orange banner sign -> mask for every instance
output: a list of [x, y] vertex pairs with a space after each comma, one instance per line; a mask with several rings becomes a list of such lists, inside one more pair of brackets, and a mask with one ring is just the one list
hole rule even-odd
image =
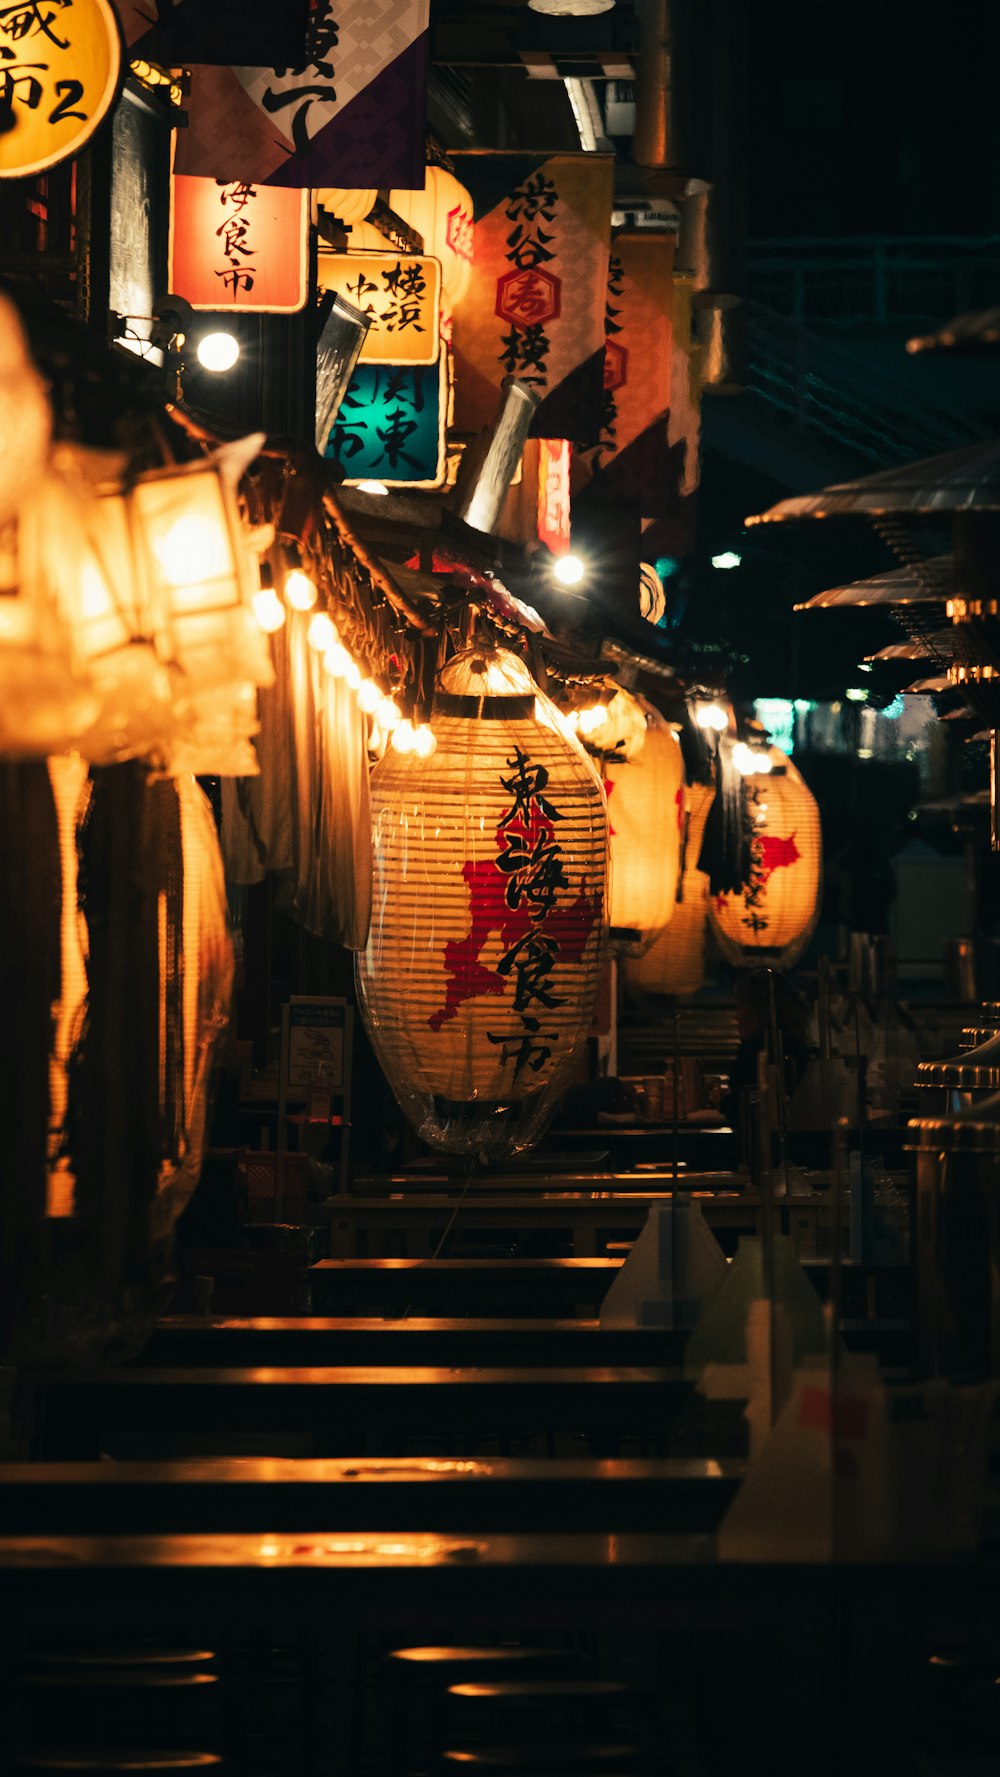
[[175, 174], [171, 180], [169, 259], [169, 287], [199, 309], [283, 313], [301, 311], [308, 296], [308, 191], [243, 182], [221, 183], [211, 179]]

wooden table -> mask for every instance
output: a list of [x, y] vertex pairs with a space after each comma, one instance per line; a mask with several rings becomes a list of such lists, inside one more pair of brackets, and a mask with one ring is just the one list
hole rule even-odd
[[593, 1315], [621, 1264], [621, 1259], [598, 1258], [514, 1259], [378, 1259], [321, 1260], [310, 1268], [313, 1308], [321, 1313], [354, 1314], [385, 1313], [397, 1318], [412, 1313], [432, 1316], [564, 1316], [586, 1306]]
[[311, 1317], [301, 1318], [204, 1318], [193, 1316], [163, 1317], [135, 1361], [137, 1365], [279, 1366], [416, 1364], [492, 1366], [526, 1366], [654, 1364], [680, 1365], [687, 1334], [654, 1327], [602, 1329], [597, 1319], [452, 1319], [418, 1318], [395, 1319]]
[[644, 1447], [661, 1438], [691, 1386], [680, 1370], [665, 1367], [449, 1368], [430, 1366], [338, 1367], [313, 1368], [127, 1368], [41, 1374], [37, 1380], [37, 1438], [33, 1454], [39, 1459], [92, 1459], [106, 1450], [138, 1454], [271, 1454], [270, 1438], [294, 1439], [289, 1455], [427, 1454], [439, 1439], [449, 1454], [472, 1454], [486, 1436], [509, 1440], [541, 1437], [553, 1455], [555, 1432], [586, 1436], [592, 1455], [618, 1455], [623, 1434], [637, 1438]]
[[0, 1465], [0, 1518], [6, 1534], [109, 1534], [126, 1525], [149, 1532], [432, 1531], [454, 1533], [513, 1531], [587, 1532], [628, 1526], [631, 1531], [714, 1530], [746, 1471], [744, 1463], [689, 1460], [403, 1459], [282, 1460], [231, 1458], [161, 1462], [49, 1462]]

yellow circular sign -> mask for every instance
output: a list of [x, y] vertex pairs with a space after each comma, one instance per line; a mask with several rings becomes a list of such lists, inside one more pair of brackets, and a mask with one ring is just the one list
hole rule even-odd
[[0, 179], [34, 175], [80, 152], [111, 106], [119, 84], [122, 52], [118, 20], [109, 0], [0, 0]]

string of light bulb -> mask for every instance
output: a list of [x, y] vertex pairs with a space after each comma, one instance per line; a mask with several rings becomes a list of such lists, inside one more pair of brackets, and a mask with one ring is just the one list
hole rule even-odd
[[286, 606], [301, 615], [313, 611], [307, 630], [308, 645], [323, 656], [323, 669], [334, 678], [343, 680], [356, 697], [360, 710], [372, 720], [372, 738], [378, 745], [385, 736], [398, 752], [427, 759], [436, 751], [437, 741], [428, 722], [415, 722], [405, 716], [394, 698], [375, 677], [365, 673], [344, 644], [335, 621], [326, 609], [312, 610], [318, 599], [317, 585], [301, 566], [292, 567], [285, 576], [282, 599], [277, 593], [269, 563], [261, 561], [261, 587], [253, 599], [255, 618], [264, 633], [275, 633], [286, 622]]

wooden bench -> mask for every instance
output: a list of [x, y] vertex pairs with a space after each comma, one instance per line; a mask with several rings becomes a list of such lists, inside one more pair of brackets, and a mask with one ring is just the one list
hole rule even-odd
[[107, 1535], [124, 1525], [150, 1532], [392, 1530], [453, 1532], [508, 1531], [612, 1531], [626, 1523], [632, 1531], [714, 1529], [746, 1470], [743, 1463], [694, 1460], [370, 1459], [335, 1460], [225, 1459], [149, 1462], [49, 1462], [0, 1465], [0, 1519], [6, 1533]]
[[159, 1457], [171, 1454], [273, 1454], [277, 1449], [289, 1455], [429, 1454], [437, 1442], [448, 1454], [474, 1454], [485, 1439], [518, 1440], [539, 1437], [554, 1455], [556, 1433], [586, 1437], [593, 1455], [618, 1455], [623, 1435], [637, 1438], [643, 1455], [652, 1440], [662, 1439], [679, 1404], [692, 1387], [676, 1367], [447, 1368], [430, 1365], [369, 1367], [128, 1368], [42, 1374], [37, 1379], [37, 1434], [34, 1455], [39, 1459], [89, 1459], [105, 1452]]

